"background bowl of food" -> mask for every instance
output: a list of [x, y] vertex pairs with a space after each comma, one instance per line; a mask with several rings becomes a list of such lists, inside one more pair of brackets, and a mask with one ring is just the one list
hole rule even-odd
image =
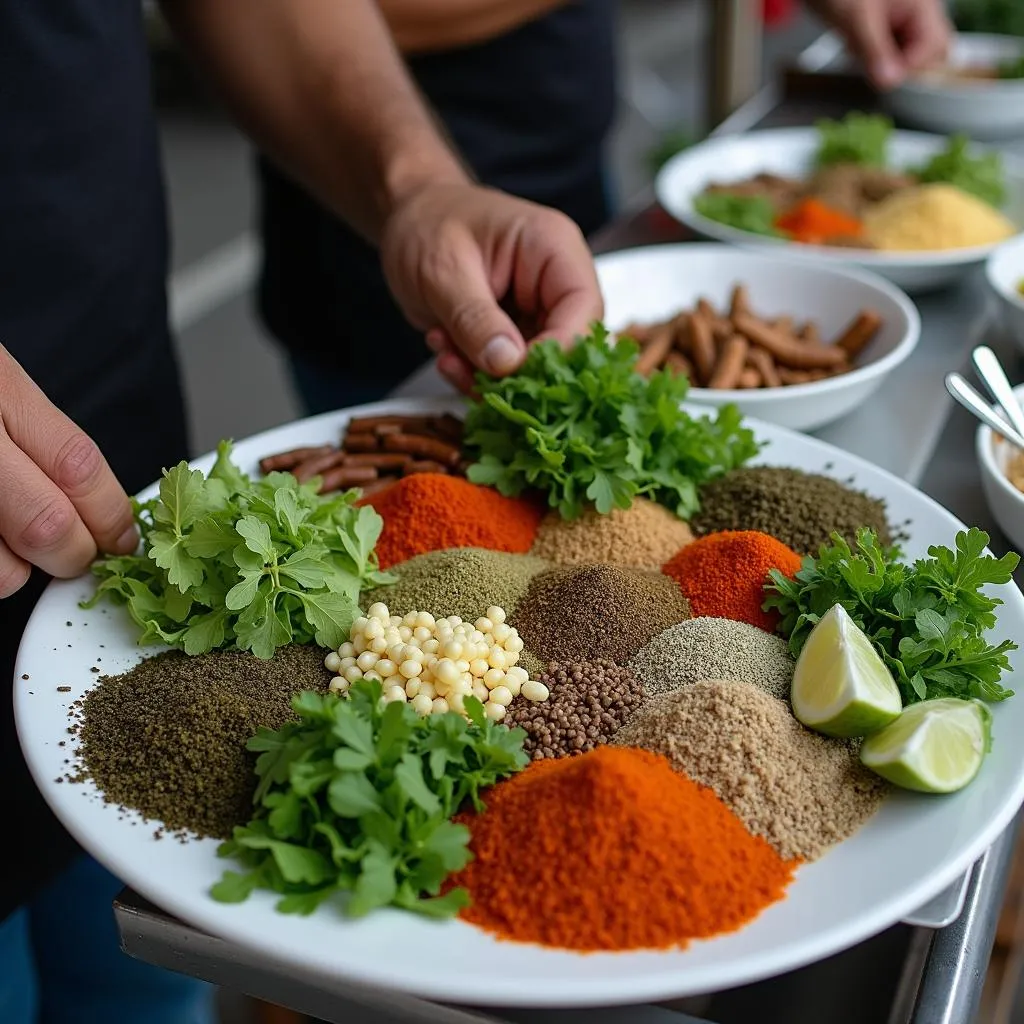
[[965, 33], [955, 37], [946, 63], [911, 77], [890, 93], [887, 100], [889, 108], [896, 116], [907, 123], [935, 132], [962, 132], [980, 140], [1005, 138], [1024, 134], [1024, 39], [1003, 35]]
[[663, 368], [687, 375], [693, 385], [688, 400], [703, 405], [735, 404], [742, 413], [798, 430], [811, 430], [842, 417], [862, 403], [909, 355], [919, 339], [920, 319], [914, 303], [900, 289], [876, 275], [837, 265], [814, 265], [768, 253], [744, 251], [716, 243], [687, 243], [626, 250], [599, 256], [595, 262], [605, 301], [605, 320], [611, 332], [632, 337], [643, 346], [637, 366], [645, 374]]
[[[995, 434], [988, 426], [979, 425], [976, 436], [976, 451], [981, 473], [983, 491], [991, 513], [1001, 529], [1017, 550], [1024, 550], [1024, 453], [1003, 438]], [[1024, 384], [1013, 389], [1018, 401], [1024, 401]]]
[[701, 236], [825, 264], [857, 266], [876, 272], [911, 292], [949, 285], [971, 268], [982, 263], [996, 245], [1017, 234], [1024, 223], [1024, 163], [969, 143], [966, 137], [895, 131], [886, 116], [852, 113], [842, 121], [823, 121], [811, 128], [770, 129], [713, 138], [677, 155], [664, 166], [655, 182], [658, 199], [667, 212]]
[[989, 286], [995, 296], [1003, 328], [1018, 346], [1024, 349], [1024, 235], [1014, 238], [995, 249], [986, 261], [986, 275]]

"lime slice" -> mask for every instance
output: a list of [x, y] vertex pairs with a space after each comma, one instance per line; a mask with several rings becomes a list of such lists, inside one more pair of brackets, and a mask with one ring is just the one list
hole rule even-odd
[[949, 793], [963, 788], [976, 776], [991, 742], [991, 711], [980, 701], [941, 697], [909, 706], [895, 722], [864, 740], [859, 754], [864, 765], [900, 787], [928, 793]]
[[902, 711], [902, 698], [889, 670], [869, 639], [840, 604], [835, 604], [816, 624], [809, 635], [796, 663], [791, 690], [791, 700], [795, 716], [801, 723], [819, 732], [838, 737], [860, 737], [877, 731], [896, 719]]

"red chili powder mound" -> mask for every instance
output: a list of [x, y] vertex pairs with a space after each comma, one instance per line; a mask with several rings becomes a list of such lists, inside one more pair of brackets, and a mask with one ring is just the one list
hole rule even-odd
[[797, 862], [785, 862], [763, 838], [752, 835], [714, 792], [675, 772], [664, 757], [632, 748], [601, 747], [579, 757], [536, 761], [519, 774], [484, 793], [486, 809], [481, 815], [463, 814], [457, 819], [470, 828], [473, 860], [445, 885], [466, 887], [473, 902], [460, 916], [505, 939], [580, 951], [681, 948], [693, 939], [736, 930], [783, 896]]
[[376, 549], [381, 568], [387, 568], [420, 554], [449, 548], [472, 547], [523, 554], [532, 547], [544, 511], [538, 504], [526, 499], [505, 497], [492, 488], [477, 485], [460, 478], [441, 474], [421, 473], [402, 478], [393, 485], [370, 496], [360, 503], [372, 505], [385, 521]]
[[757, 531], [721, 531], [706, 536], [686, 546], [664, 565], [662, 571], [677, 581], [690, 604], [694, 617], [710, 616], [742, 621], [772, 632], [778, 621], [777, 613], [762, 610], [765, 598], [764, 587], [770, 569], [777, 569], [792, 578], [801, 567], [801, 556], [771, 536]]

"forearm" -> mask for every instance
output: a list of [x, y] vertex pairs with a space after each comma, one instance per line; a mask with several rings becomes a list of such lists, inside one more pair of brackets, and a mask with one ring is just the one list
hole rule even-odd
[[444, 140], [406, 72], [376, 5], [370, 0], [162, 0], [169, 23], [212, 80], [256, 142], [333, 210], [375, 242], [392, 208], [427, 180], [465, 181], [466, 173]]
[[448, 50], [481, 42], [498, 37], [560, 6], [564, 6], [567, 0], [378, 0], [378, 5], [386, 18], [390, 31], [402, 52], [409, 54]]

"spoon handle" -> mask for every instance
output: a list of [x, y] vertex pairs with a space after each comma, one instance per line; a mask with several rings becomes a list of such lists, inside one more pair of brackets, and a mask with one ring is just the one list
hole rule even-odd
[[995, 353], [988, 346], [977, 346], [971, 354], [978, 375], [1001, 408], [1007, 419], [1017, 433], [1024, 436], [1024, 411], [1021, 407], [1020, 401], [1014, 394], [1011, 386]]
[[1024, 437], [1011, 427], [1000, 415], [993, 411], [984, 398], [958, 373], [948, 373], [945, 379], [947, 391], [955, 400], [993, 430], [1018, 447], [1024, 450]]

